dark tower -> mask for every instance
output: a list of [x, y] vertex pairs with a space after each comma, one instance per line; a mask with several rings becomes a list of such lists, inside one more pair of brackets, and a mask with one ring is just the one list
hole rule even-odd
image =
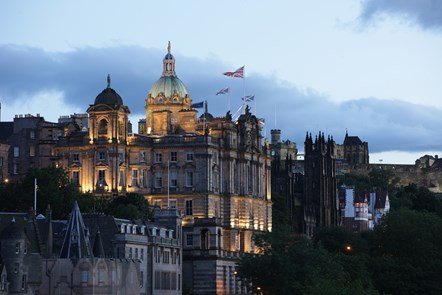
[[305, 163], [304, 169], [305, 173], [304, 186], [304, 209], [303, 232], [311, 237], [316, 227], [333, 226], [338, 224], [338, 210], [335, 169], [335, 165], [334, 148], [335, 144], [332, 138], [325, 139], [324, 134], [320, 132], [313, 142], [311, 134], [307, 134], [305, 144]]

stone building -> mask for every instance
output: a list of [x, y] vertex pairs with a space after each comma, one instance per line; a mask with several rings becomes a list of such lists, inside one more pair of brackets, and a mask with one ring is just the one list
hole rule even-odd
[[[281, 131], [277, 130], [272, 130], [272, 143], [270, 146], [274, 156], [272, 164], [272, 187], [274, 191], [285, 197], [288, 209], [289, 218], [293, 225], [299, 233], [312, 236], [316, 228], [320, 227], [340, 225], [338, 206], [336, 184], [335, 147], [335, 143], [332, 138], [325, 139], [324, 134], [320, 133], [313, 141], [311, 134], [307, 134], [304, 148], [305, 152], [303, 161], [299, 159], [294, 144], [288, 141], [281, 142], [279, 136]], [[284, 161], [277, 155], [284, 154], [287, 156]], [[273, 141], [273, 134], [277, 135]]]
[[89, 118], [89, 128], [64, 129], [54, 150], [59, 166], [67, 169], [72, 180], [84, 192], [92, 192], [104, 195], [116, 195], [128, 192], [134, 192], [144, 195], [151, 204], [163, 209], [179, 209], [183, 216], [183, 284], [195, 294], [234, 294], [246, 291], [234, 274], [240, 253], [254, 252], [253, 233], [271, 231], [271, 189], [270, 185], [271, 165], [269, 146], [262, 147], [261, 124], [248, 107], [235, 121], [228, 111], [224, 117], [215, 117], [206, 110], [198, 119], [196, 109], [192, 107], [191, 97], [185, 85], [176, 75], [174, 58], [169, 49], [163, 61], [163, 72], [158, 81], [154, 83], [145, 100], [146, 119], [140, 122], [140, 134], [132, 134], [128, 118], [130, 111], [119, 94], [111, 88], [110, 77], [107, 86], [97, 97], [87, 111]]
[[369, 157], [368, 142], [362, 142], [358, 136], [349, 136], [347, 131], [343, 143], [344, 154], [344, 158], [347, 164], [351, 166], [362, 164], [369, 164]]

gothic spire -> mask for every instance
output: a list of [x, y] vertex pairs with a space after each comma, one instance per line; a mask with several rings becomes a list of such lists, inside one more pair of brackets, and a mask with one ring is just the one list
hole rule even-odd
[[89, 236], [89, 230], [85, 226], [83, 220], [77, 201], [75, 201], [67, 226], [65, 235], [64, 239], [60, 253], [60, 258], [77, 258], [92, 257], [92, 250], [90, 245]]

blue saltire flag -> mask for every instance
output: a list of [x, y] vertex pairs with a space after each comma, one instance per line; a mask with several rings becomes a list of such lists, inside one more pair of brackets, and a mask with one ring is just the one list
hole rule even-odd
[[254, 95], [252, 96], [246, 96], [242, 98], [243, 101], [248, 102], [254, 101]]
[[229, 87], [225, 87], [227, 88], [224, 88], [217, 92], [216, 95], [222, 94], [226, 94], [229, 93]]
[[195, 103], [191, 105], [191, 108], [204, 108], [204, 101], [200, 101], [202, 102]]

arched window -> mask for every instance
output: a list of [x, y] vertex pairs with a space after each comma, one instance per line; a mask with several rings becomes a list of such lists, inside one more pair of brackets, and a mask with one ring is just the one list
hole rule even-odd
[[108, 123], [105, 119], [101, 119], [103, 120], [100, 120], [99, 124], [98, 133], [101, 134], [107, 134], [107, 131]]
[[208, 229], [205, 229], [201, 230], [201, 249], [204, 250], [208, 250], [210, 247], [210, 231]]
[[178, 103], [178, 99], [176, 98], [174, 98], [173, 101], [174, 103]]

